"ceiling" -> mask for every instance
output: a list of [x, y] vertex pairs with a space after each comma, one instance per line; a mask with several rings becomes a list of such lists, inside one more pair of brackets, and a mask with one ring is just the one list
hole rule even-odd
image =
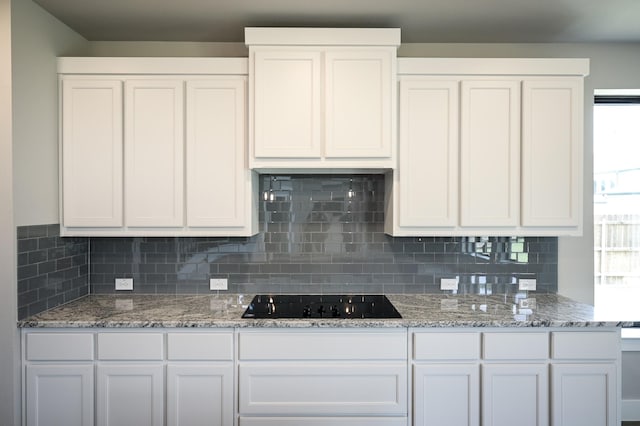
[[401, 27], [403, 43], [432, 42], [470, 43], [515, 42], [640, 42], [640, 0], [314, 0], [33, 0], [46, 10], [90, 41], [195, 41], [240, 42], [244, 41], [243, 28], [249, 26], [383, 27]]

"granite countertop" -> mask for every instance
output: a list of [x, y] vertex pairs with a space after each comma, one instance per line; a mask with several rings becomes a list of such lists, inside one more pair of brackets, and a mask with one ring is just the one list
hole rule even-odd
[[598, 321], [594, 319], [593, 307], [555, 294], [531, 294], [526, 300], [516, 299], [516, 295], [460, 295], [420, 294], [386, 295], [402, 315], [401, 319], [242, 319], [241, 315], [254, 295], [227, 294], [209, 295], [90, 295], [18, 322], [18, 326], [23, 328], [92, 327], [136, 328], [141, 327], [272, 327], [293, 328], [316, 327], [490, 327], [626, 327], [634, 324], [617, 321]]

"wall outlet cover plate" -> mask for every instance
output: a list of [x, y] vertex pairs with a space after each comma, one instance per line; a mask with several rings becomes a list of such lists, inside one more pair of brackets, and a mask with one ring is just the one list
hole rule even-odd
[[133, 290], [133, 278], [116, 278], [115, 281], [115, 290]]
[[536, 279], [520, 279], [519, 282], [519, 290], [524, 290], [535, 291], [536, 289]]
[[458, 279], [456, 278], [443, 278], [441, 279], [440, 288], [442, 290], [457, 290], [458, 288]]
[[220, 279], [216, 278], [212, 278], [211, 280], [210, 278], [210, 290], [227, 290], [228, 288], [228, 280], [225, 278]]

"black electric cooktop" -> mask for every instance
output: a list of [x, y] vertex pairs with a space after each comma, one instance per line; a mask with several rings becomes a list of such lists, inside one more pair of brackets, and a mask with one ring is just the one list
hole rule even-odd
[[385, 295], [256, 295], [251, 302], [241, 318], [250, 318], [261, 319], [270, 318], [274, 319], [279, 318], [286, 319], [301, 318], [401, 318], [401, 316]]

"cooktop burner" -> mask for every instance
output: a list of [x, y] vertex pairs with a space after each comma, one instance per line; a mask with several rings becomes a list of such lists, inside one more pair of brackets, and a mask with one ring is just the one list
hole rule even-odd
[[272, 318], [395, 318], [401, 318], [401, 316], [385, 295], [256, 295], [251, 302], [241, 318], [253, 318], [257, 319]]

